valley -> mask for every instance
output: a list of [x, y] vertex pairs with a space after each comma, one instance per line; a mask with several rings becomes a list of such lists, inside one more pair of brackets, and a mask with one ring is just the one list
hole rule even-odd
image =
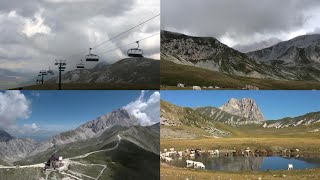
[[[101, 116], [94, 120], [86, 123], [73, 130], [59, 134], [46, 141], [38, 143], [25, 139], [18, 139], [2, 131], [3, 142], [0, 143], [0, 147], [1, 151], [0, 156], [3, 161], [0, 166], [0, 173], [1, 177], [13, 178], [18, 180], [33, 179], [115, 179], [133, 177], [138, 179], [144, 177], [154, 179], [158, 179], [159, 160], [158, 156], [159, 152], [159, 132], [156, 124], [152, 126], [140, 126], [138, 120], [123, 109], [119, 109]], [[47, 160], [54, 156], [59, 156], [63, 160], [59, 160], [59, 165], [54, 169], [46, 165]], [[140, 174], [148, 168], [148, 172]]]
[[[236, 99], [232, 98], [220, 107], [201, 107], [191, 108], [178, 106], [163, 100], [161, 102], [161, 135], [160, 146], [162, 159], [160, 169], [161, 179], [213, 179], [277, 179], [282, 178], [299, 179], [303, 178], [312, 179], [318, 179], [320, 176], [319, 164], [320, 150], [320, 136], [319, 132], [320, 124], [320, 112], [312, 112], [301, 116], [295, 117], [285, 118], [277, 120], [266, 120], [260, 109], [258, 104], [251, 98]], [[205, 166], [205, 170], [189, 168], [185, 167], [185, 160], [204, 162]], [[294, 166], [294, 170], [288, 171], [286, 162], [280, 163], [279, 158], [283, 158]], [[304, 161], [314, 168], [306, 169], [297, 167]], [[280, 169], [268, 169], [271, 167], [277, 167]], [[267, 169], [260, 169], [266, 165]]]

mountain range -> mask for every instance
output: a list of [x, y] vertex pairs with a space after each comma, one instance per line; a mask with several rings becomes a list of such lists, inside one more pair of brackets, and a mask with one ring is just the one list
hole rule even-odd
[[290, 118], [285, 118], [277, 120], [265, 120], [264, 116], [257, 104], [253, 99], [249, 98], [237, 99], [233, 98], [219, 108], [213, 107], [198, 107], [196, 108], [180, 107], [164, 101], [161, 101], [161, 116], [160, 121], [161, 125], [161, 137], [168, 138], [172, 137], [179, 138], [193, 138], [199, 136], [210, 136], [223, 137], [249, 133], [256, 131], [267, 133], [267, 129], [271, 129], [301, 128], [300, 130], [307, 130], [303, 128], [307, 126], [309, 131], [319, 131], [318, 127], [320, 124], [320, 112], [309, 113], [302, 116]]
[[[159, 73], [160, 61], [146, 58], [127, 58], [116, 62], [117, 63], [111, 64], [101, 63], [96, 66], [92, 69], [75, 70], [67, 72], [62, 75], [62, 82], [65, 83], [114, 83], [137, 84], [146, 84], [150, 85], [159, 86], [160, 78], [160, 71]], [[58, 82], [58, 76], [47, 81], [48, 82]]]
[[242, 53], [222, 43], [214, 37], [195, 37], [167, 31], [161, 31], [161, 60], [170, 61], [177, 64], [203, 68], [209, 70], [242, 77], [250, 77], [263, 79], [286, 80], [320, 81], [320, 35], [310, 35], [300, 36], [288, 41], [282, 42], [270, 47], [257, 51], [246, 53]]
[[[4, 131], [0, 131], [1, 138], [0, 147], [0, 154], [1, 160], [9, 164], [26, 165], [46, 162], [52, 154], [58, 154], [66, 158], [70, 158], [80, 156], [87, 153], [97, 153], [97, 155], [90, 156], [84, 160], [91, 164], [100, 164], [110, 166], [110, 161], [96, 163], [90, 161], [96, 161], [95, 157], [99, 156], [101, 160], [111, 158], [114, 163], [122, 167], [119, 169], [114, 169], [114, 175], [112, 179], [123, 178], [131, 176], [138, 178], [142, 178], [141, 174], [150, 179], [158, 179], [158, 173], [159, 165], [158, 161], [160, 132], [159, 134], [159, 124], [148, 126], [140, 126], [138, 119], [129, 114], [125, 109], [118, 109], [97, 118], [84, 124], [73, 130], [61, 133], [44, 142], [38, 143], [29, 139], [21, 139], [13, 137]], [[98, 152], [111, 151], [105, 155]], [[143, 173], [145, 169], [149, 169], [147, 173]], [[106, 176], [109, 174], [103, 174]]]

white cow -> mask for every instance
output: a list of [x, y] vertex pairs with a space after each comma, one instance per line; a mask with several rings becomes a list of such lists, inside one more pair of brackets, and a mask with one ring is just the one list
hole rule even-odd
[[193, 90], [201, 90], [201, 87], [199, 86], [193, 86]]
[[184, 88], [186, 86], [184, 84], [180, 83], [178, 83], [177, 86], [178, 87]]
[[293, 164], [288, 164], [288, 170], [293, 170]]
[[194, 162], [194, 168], [199, 169], [205, 169], [205, 165], [201, 162]]
[[169, 157], [165, 157], [165, 161], [167, 162], [171, 162], [173, 159]]
[[186, 166], [189, 167], [193, 167], [194, 165], [194, 161], [190, 160], [186, 160]]

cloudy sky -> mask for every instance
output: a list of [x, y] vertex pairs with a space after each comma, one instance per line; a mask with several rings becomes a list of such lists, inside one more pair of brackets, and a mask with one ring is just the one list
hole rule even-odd
[[133, 116], [140, 120], [140, 125], [151, 125], [160, 121], [160, 93], [157, 91], [0, 91], [0, 128], [17, 137], [26, 137], [33, 138], [37, 140], [43, 140], [55, 134], [76, 128], [82, 124], [95, 119], [100, 116], [120, 108], [124, 108]]
[[[37, 72], [41, 69], [45, 69], [49, 67], [53, 68], [54, 59], [61, 58], [66, 58], [73, 54], [85, 51], [91, 47], [109, 39], [130, 28], [150, 18], [160, 14], [160, 0], [72, 0], [30, 0], [26, 1], [16, 0], [1, 0], [0, 5], [0, 64], [2, 68], [26, 72], [31, 71]], [[93, 53], [98, 54], [120, 46], [134, 42], [159, 32], [160, 22], [160, 16], [115, 40], [93, 50]], [[159, 35], [141, 42], [141, 48], [143, 48], [147, 57], [159, 58]], [[101, 60], [113, 63], [121, 58], [126, 57], [125, 54], [128, 48], [136, 47], [136, 45], [132, 45], [123, 49], [101, 55]], [[68, 58], [69, 64], [69, 68], [73, 68], [86, 53]], [[96, 65], [91, 63], [89, 66]]]
[[191, 35], [202, 36], [209, 36], [217, 38], [224, 43], [230, 46], [251, 44], [275, 38], [282, 40], [288, 40], [297, 36], [313, 33], [320, 33], [320, 0], [309, 0], [305, 1], [301, 0], [216, 0], [203, 0], [199, 1], [191, 0], [161, 0], [161, 29], [175, 31]]

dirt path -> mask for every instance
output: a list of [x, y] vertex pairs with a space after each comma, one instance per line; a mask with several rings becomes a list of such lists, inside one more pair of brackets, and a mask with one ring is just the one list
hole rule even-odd
[[[95, 165], [98, 166], [102, 166], [103, 168], [100, 173], [96, 178], [83, 174], [68, 170], [68, 171], [73, 174], [69, 174], [65, 172], [64, 171], [60, 172], [62, 174], [78, 180], [83, 180], [75, 175], [82, 176], [84, 176], [88, 178], [98, 180], [101, 176], [107, 167], [106, 165], [100, 164], [83, 164], [79, 162], [75, 161], [73, 161], [71, 160], [77, 159], [81, 159], [89, 156], [93, 154], [101, 152], [105, 152], [113, 150], [117, 148], [118, 148], [119, 145], [122, 139], [120, 135], [117, 135], [118, 140], [117, 144], [113, 147], [108, 149], [90, 152], [85, 154], [69, 158], [67, 158], [63, 160], [64, 166], [60, 168], [63, 168], [65, 165], [67, 170], [70, 164], [77, 164], [85, 166], [91, 166]], [[44, 162], [39, 164], [29, 165], [21, 166], [18, 168], [35, 168], [37, 167], [42, 168], [46, 167], [45, 166]], [[1, 166], [0, 164], [0, 169], [15, 169], [18, 167], [14, 166]], [[51, 172], [47, 173], [45, 173], [46, 177], [46, 180], [47, 180]]]
[[118, 146], [121, 140], [121, 136], [119, 135], [117, 135], [118, 139], [118, 142], [115, 147], [103, 150], [96, 151], [90, 152], [85, 154], [70, 158], [66, 158], [69, 160], [76, 159], [81, 159], [89, 156], [89, 155], [97, 153], [102, 152], [110, 151], [115, 149], [119, 147]]

